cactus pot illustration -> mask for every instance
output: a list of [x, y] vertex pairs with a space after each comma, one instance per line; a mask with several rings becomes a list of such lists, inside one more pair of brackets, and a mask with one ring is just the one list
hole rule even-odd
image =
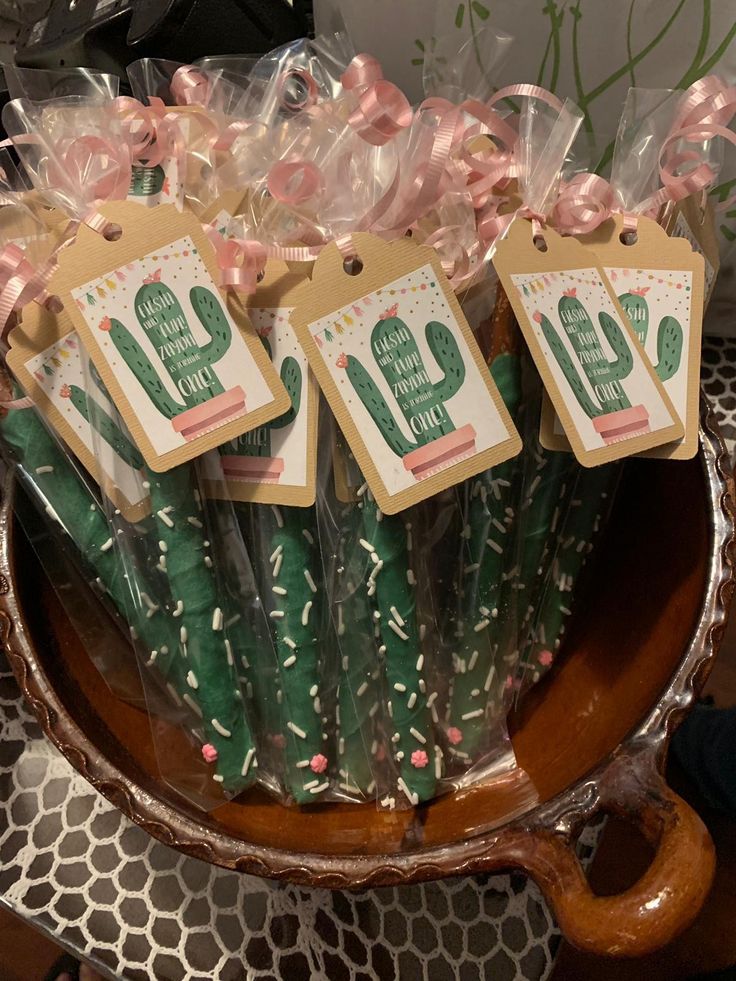
[[[156, 367], [128, 329], [117, 319], [106, 317], [99, 323], [100, 330], [105, 331], [157, 410], [170, 421], [175, 431], [189, 441], [246, 413], [245, 393], [239, 385], [225, 391], [213, 367], [227, 352], [232, 338], [230, 325], [216, 296], [209, 290], [200, 286], [193, 287], [189, 294], [190, 302], [202, 326], [209, 336], [209, 342], [202, 346], [196, 341], [178, 299], [170, 288], [159, 281], [160, 271], [156, 271], [137, 292], [134, 305], [139, 325], [156, 352], [161, 368]], [[160, 370], [167, 374], [181, 398], [171, 396]]]
[[166, 189], [166, 175], [160, 164], [153, 167], [139, 166], [133, 166], [128, 195], [134, 197], [149, 197], [159, 194]]
[[[220, 449], [223, 473], [227, 479], [253, 483], [278, 483], [284, 471], [284, 458], [272, 456], [271, 433], [293, 424], [299, 411], [302, 393], [302, 371], [295, 357], [289, 356], [283, 359], [280, 371], [280, 378], [290, 397], [290, 408], [279, 417], [265, 425], [256, 428], [231, 441]], [[261, 340], [272, 361], [272, 351], [266, 332], [261, 332]]]
[[[683, 343], [683, 330], [678, 320], [671, 316], [664, 316], [660, 322], [657, 331], [657, 360], [655, 371], [662, 382], [668, 381], [677, 373], [681, 362]], [[649, 291], [649, 287], [641, 287], [619, 296], [619, 300], [642, 345], [646, 345], [649, 327], [649, 309], [645, 294]]]
[[561, 336], [547, 317], [537, 311], [532, 317], [541, 327], [545, 338], [558, 364], [583, 411], [591, 420], [594, 428], [606, 445], [649, 432], [649, 413], [644, 405], [632, 406], [626, 394], [623, 383], [633, 370], [633, 358], [628, 342], [616, 321], [608, 313], [600, 312], [598, 318], [600, 326], [615, 355], [614, 360], [610, 360], [603, 350], [596, 330], [585, 308], [577, 298], [575, 288], [564, 291], [557, 306], [561, 327], [575, 353], [593, 395], [591, 395], [575, 365]]
[[475, 451], [476, 431], [469, 423], [457, 429], [448, 413], [446, 404], [457, 392], [465, 380], [465, 366], [457, 344], [450, 330], [442, 323], [431, 321], [425, 326], [425, 339], [436, 363], [444, 374], [438, 382], [432, 382], [413, 335], [402, 319], [396, 316], [398, 305], [394, 305], [382, 315], [371, 333], [371, 346], [374, 359], [391, 391], [414, 441], [406, 437], [379, 389], [362, 363], [355, 356], [342, 354], [337, 359], [338, 367], [344, 368], [356, 393], [378, 427], [387, 445], [402, 461], [405, 468], [418, 480], [424, 479], [472, 455]]

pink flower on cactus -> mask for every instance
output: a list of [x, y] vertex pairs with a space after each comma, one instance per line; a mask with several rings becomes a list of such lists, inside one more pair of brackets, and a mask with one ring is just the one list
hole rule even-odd
[[99, 329], [105, 332], [110, 332], [112, 325], [111, 320], [109, 316], [104, 316], [99, 324]]
[[412, 752], [411, 761], [412, 765], [416, 768], [423, 768], [427, 766], [429, 761], [427, 754], [424, 750], [419, 749]]
[[68, 384], [63, 384], [60, 389], [59, 393], [62, 398], [70, 398], [72, 394], [72, 390]]
[[539, 653], [538, 658], [540, 665], [547, 667], [551, 665], [553, 660], [553, 655], [551, 651], [545, 649]]
[[336, 366], [342, 369], [346, 369], [348, 365], [348, 361], [347, 357], [343, 351], [336, 360]]
[[453, 745], [459, 745], [463, 739], [463, 735], [460, 729], [456, 727], [450, 727], [447, 731], [447, 735], [449, 742]]
[[315, 773], [321, 774], [327, 769], [328, 761], [326, 757], [320, 753], [315, 755], [311, 758], [310, 765], [310, 769]]
[[202, 755], [205, 761], [209, 764], [216, 762], [218, 755], [217, 749], [213, 745], [208, 743], [202, 746]]
[[576, 297], [576, 289], [577, 288], [573, 287], [564, 291], [563, 292], [563, 296], [572, 298]]
[[649, 291], [650, 287], [639, 287], [631, 290], [631, 294], [637, 296], [644, 297], [648, 291]]
[[398, 303], [396, 303], [385, 311], [381, 315], [381, 319], [387, 319], [391, 318], [396, 317], [398, 309]]
[[536, 310], [533, 315], [532, 318], [536, 323], [541, 323], [542, 317], [541, 311]]
[[261, 327], [258, 331], [259, 336], [264, 337], [268, 337], [272, 331], [273, 328], [272, 325], [268, 325]]

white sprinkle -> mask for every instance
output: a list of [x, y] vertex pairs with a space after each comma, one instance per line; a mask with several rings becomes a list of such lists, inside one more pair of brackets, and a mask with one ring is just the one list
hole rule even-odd
[[416, 665], [415, 667], [418, 672], [422, 670], [424, 661], [424, 655], [420, 654], [417, 660]]
[[158, 605], [153, 602], [150, 597], [145, 591], [141, 591], [140, 596], [146, 606], [148, 607], [149, 611], [159, 609]]
[[484, 713], [484, 709], [479, 709], [463, 714], [460, 718], [465, 721], [482, 716]]
[[303, 529], [302, 532], [303, 535], [309, 544], [313, 546], [314, 544], [314, 538], [310, 531], [306, 529]]
[[147, 666], [152, 666], [155, 662], [159, 652], [158, 650], [152, 650], [149, 658], [146, 663]]
[[498, 609], [494, 607], [491, 612], [491, 617], [494, 619], [498, 617]]
[[279, 528], [283, 528], [284, 524], [280, 509], [277, 505], [273, 504], [272, 503], [271, 508], [273, 513], [276, 521]]
[[381, 800], [381, 805], [391, 810], [395, 810], [395, 798], [387, 796]]
[[412, 692], [409, 697], [407, 704], [408, 709], [412, 709], [416, 703], [417, 699], [417, 695], [416, 692]]
[[287, 595], [287, 589], [283, 587], [279, 586], [272, 586], [272, 592], [278, 595], [282, 596]]
[[435, 775], [437, 779], [440, 779], [442, 774], [442, 752], [439, 746], [435, 745]]
[[223, 627], [223, 614], [221, 608], [217, 607], [214, 611], [212, 621], [212, 631], [221, 631]]
[[393, 620], [389, 620], [388, 625], [391, 630], [404, 641], [408, 641], [409, 637]]
[[416, 585], [416, 579], [413, 570], [409, 568], [407, 571], [407, 581], [409, 585]]
[[399, 750], [395, 755], [395, 757], [394, 757], [397, 762], [401, 762], [404, 758], [405, 754], [402, 750]]
[[485, 629], [489, 626], [489, 620], [483, 619], [477, 623], [474, 627], [474, 632], [479, 632]]
[[168, 546], [166, 542], [162, 540], [159, 540], [158, 544], [160, 552], [164, 554], [168, 552]]
[[480, 689], [476, 688], [471, 691], [471, 697], [476, 697], [480, 695]]
[[309, 570], [305, 568], [304, 572], [304, 576], [310, 589], [313, 593], [317, 593], [317, 587], [313, 579]]
[[347, 655], [343, 655], [342, 658], [342, 671], [347, 672], [349, 668], [349, 659]]
[[470, 574], [476, 571], [480, 568], [480, 563], [476, 562], [465, 567], [464, 570], [464, 575]]
[[189, 707], [193, 711], [202, 719], [202, 712], [200, 708], [193, 698], [187, 693], [183, 695], [183, 700]]
[[374, 546], [364, 538], [359, 539], [359, 543], [367, 552], [371, 553], [376, 551]]
[[427, 702], [427, 706], [430, 707], [433, 705], [436, 700], [438, 696], [438, 692], [434, 692], [428, 697]]
[[292, 654], [283, 662], [283, 666], [286, 668], [293, 666], [297, 659], [296, 655]]
[[424, 679], [420, 678], [418, 682], [419, 691], [423, 694], [427, 693], [426, 692], [426, 683]]
[[365, 694], [369, 686], [367, 681], [363, 681], [356, 691], [356, 696], [360, 697]]
[[109, 538], [100, 548], [100, 552], [106, 552], [113, 547], [113, 539]]
[[190, 670], [187, 675], [186, 678], [187, 683], [192, 689], [197, 690], [199, 686], [198, 685], [198, 681], [194, 673]]
[[273, 578], [277, 578], [279, 574], [282, 565], [283, 557], [283, 553], [280, 553], [277, 557], [275, 561], [272, 574]]
[[402, 628], [406, 623], [399, 613], [396, 607], [392, 605], [390, 608], [390, 611], [396, 622]]
[[213, 718], [211, 721], [212, 726], [218, 734], [226, 738], [231, 737], [231, 732], [220, 724], [218, 720]]
[[427, 629], [425, 624], [421, 624], [419, 627], [419, 637], [420, 641], [423, 641], [426, 633], [426, 629]]
[[214, 774], [213, 773], [212, 778], [216, 782], [220, 783], [224, 782], [224, 778], [222, 775]]
[[184, 606], [183, 601], [177, 599], [176, 607], [172, 614], [173, 617], [178, 617], [182, 615], [184, 611]]
[[287, 728], [291, 731], [297, 736], [302, 739], [306, 739], [306, 734], [303, 730], [290, 720], [287, 723]]
[[273, 619], [281, 619], [285, 617], [285, 612], [281, 610], [274, 610], [269, 613], [269, 617]]
[[559, 610], [565, 615], [571, 615], [572, 611], [568, 608], [564, 606], [560, 605]]
[[319, 785], [319, 779], [313, 779], [303, 784], [303, 789], [308, 790]]
[[305, 768], [309, 766], [310, 765], [310, 761], [309, 759], [305, 759], [297, 762], [295, 765], [298, 768]]
[[378, 654], [382, 656], [386, 654], [386, 646], [387, 645], [383, 644], [378, 648]]
[[435, 724], [439, 724], [439, 718], [436, 707], [433, 704], [430, 709], [433, 721]]
[[407, 551], [412, 551], [413, 545], [413, 540], [411, 531], [409, 525], [407, 525], [407, 538], [406, 545]]
[[186, 645], [188, 638], [188, 634], [187, 627], [182, 625], [180, 628], [180, 643]]
[[330, 782], [326, 781], [313, 788], [311, 788], [310, 793], [314, 795], [321, 793], [329, 787], [329, 783]]
[[204, 559], [204, 563], [207, 568], [212, 568], [213, 566], [213, 562], [210, 556], [205, 556]]
[[248, 773], [250, 768], [253, 757], [255, 754], [255, 748], [250, 748], [247, 753], [241, 771], [241, 776], [245, 777]]
[[461, 537], [467, 540], [469, 540], [471, 536], [471, 528], [469, 524], [466, 524], [463, 529], [461, 533]]
[[468, 662], [468, 670], [472, 671], [476, 664], [479, 656], [478, 650], [474, 650], [472, 653], [470, 658]]
[[199, 529], [203, 528], [202, 522], [198, 519], [189, 515], [187, 518], [187, 522], [191, 524], [195, 528]]
[[374, 564], [378, 564], [380, 560], [377, 552], [373, 551], [370, 556], [371, 559]]
[[279, 544], [269, 558], [269, 562], [271, 563], [275, 562], [278, 557], [283, 551], [283, 545]]
[[393, 688], [398, 692], [402, 693], [406, 692], [407, 688], [403, 683], [398, 682], [393, 684]]
[[54, 467], [49, 465], [45, 465], [47, 466], [42, 466], [35, 468], [35, 474], [40, 475], [54, 472]]
[[316, 714], [320, 715], [321, 711], [321, 703], [319, 697], [313, 698], [313, 708]]
[[427, 740], [416, 728], [412, 727], [411, 726], [410, 731], [411, 735], [418, 741], [423, 744], [426, 744]]
[[157, 511], [157, 515], [162, 522], [169, 527], [172, 528], [174, 527], [174, 523], [168, 516], [164, 510]]
[[486, 544], [496, 552], [499, 554], [503, 553], [503, 547], [489, 537], [486, 541]]
[[484, 684], [484, 689], [487, 693], [490, 689], [495, 672], [495, 665], [491, 665], [488, 675]]
[[234, 666], [234, 660], [230, 641], [226, 638], [224, 641], [226, 652], [228, 666]]
[[284, 636], [283, 641], [290, 649], [295, 650], [297, 649], [297, 646], [293, 639], [288, 636]]
[[177, 692], [171, 683], [167, 683], [166, 687], [171, 697], [179, 707], [182, 703]]
[[399, 788], [403, 791], [405, 795], [412, 804], [414, 803], [412, 792], [409, 789], [403, 777], [399, 777], [397, 781]]
[[[313, 604], [313, 601], [310, 600], [305, 603], [302, 613], [301, 618], [301, 622], [303, 626], [307, 626], [309, 618], [309, 614]], [[341, 610], [338, 611], [341, 612]]]
[[96, 505], [94, 503], [90, 505], [90, 511], [96, 511], [97, 509]]
[[378, 702], [374, 702], [368, 714], [371, 719], [376, 715], [378, 711], [380, 706]]
[[507, 533], [507, 529], [505, 525], [497, 519], [493, 517], [492, 524], [503, 534]]
[[340, 737], [338, 745], [338, 751], [339, 755], [343, 755], [345, 751], [345, 741], [343, 737]]
[[361, 497], [365, 492], [368, 486], [367, 482], [365, 482], [357, 489], [356, 494], [356, 496]]
[[479, 611], [483, 617], [490, 617], [490, 611], [487, 606], [483, 605], [479, 607]]

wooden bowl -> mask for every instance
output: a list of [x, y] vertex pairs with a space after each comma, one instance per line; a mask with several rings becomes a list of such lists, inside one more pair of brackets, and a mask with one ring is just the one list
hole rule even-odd
[[[0, 628], [16, 677], [48, 737], [94, 787], [152, 835], [178, 850], [224, 867], [312, 886], [350, 888], [418, 882], [462, 873], [517, 868], [529, 873], [540, 885], [569, 941], [592, 952], [638, 956], [665, 944], [694, 919], [710, 887], [714, 862], [713, 845], [696, 814], [665, 785], [662, 774], [668, 739], [704, 681], [722, 634], [733, 586], [731, 556], [734, 533], [729, 465], [709, 411], [703, 408], [700, 455], [692, 462], [637, 461], [629, 464], [608, 531], [596, 563], [595, 584], [577, 610], [559, 665], [527, 697], [511, 724], [516, 757], [537, 788], [540, 804], [529, 808], [519, 781], [502, 780], [445, 796], [414, 811], [383, 813], [370, 806], [338, 805], [287, 809], [255, 791], [204, 815], [159, 780], [148, 722], [141, 711], [115, 698], [92, 665], [7, 507], [0, 531]], [[633, 887], [618, 896], [593, 896], [571, 846], [582, 825], [601, 809], [624, 814], [639, 826], [656, 848], [651, 867]]]

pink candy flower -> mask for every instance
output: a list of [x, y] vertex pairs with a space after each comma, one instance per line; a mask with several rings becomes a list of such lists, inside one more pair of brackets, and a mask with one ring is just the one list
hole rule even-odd
[[216, 762], [218, 755], [217, 749], [213, 745], [208, 743], [202, 746], [202, 755], [205, 761], [209, 764]]
[[553, 655], [551, 651], [547, 650], [544, 650], [539, 653], [538, 658], [539, 664], [546, 667], [552, 664], [553, 659]]
[[461, 743], [463, 739], [463, 735], [460, 729], [456, 727], [450, 727], [447, 731], [447, 735], [449, 742], [453, 745], [457, 745]]
[[341, 353], [336, 360], [336, 366], [342, 369], [347, 368], [348, 364], [348, 360], [345, 354]]
[[427, 766], [429, 761], [427, 754], [424, 750], [419, 749], [412, 752], [411, 761], [412, 765], [416, 768], [423, 768]]
[[324, 755], [320, 753], [321, 754], [316, 754], [311, 758], [310, 765], [310, 769], [315, 773], [323, 773], [327, 769], [328, 761]]

